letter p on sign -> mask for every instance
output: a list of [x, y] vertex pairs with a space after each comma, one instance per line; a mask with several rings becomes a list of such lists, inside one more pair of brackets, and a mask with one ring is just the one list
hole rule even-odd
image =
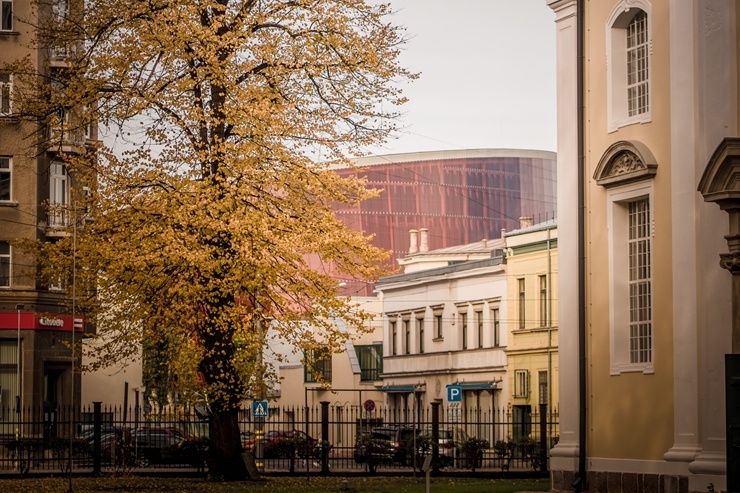
[[447, 396], [449, 402], [461, 402], [462, 398], [462, 387], [458, 385], [449, 385], [447, 388]]

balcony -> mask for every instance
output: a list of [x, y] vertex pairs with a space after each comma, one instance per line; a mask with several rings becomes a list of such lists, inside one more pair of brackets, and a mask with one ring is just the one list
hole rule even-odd
[[86, 142], [85, 132], [79, 128], [67, 128], [69, 126], [55, 125], [49, 127], [49, 138], [47, 144], [47, 151], [55, 153], [68, 153], [77, 154], [81, 153]]

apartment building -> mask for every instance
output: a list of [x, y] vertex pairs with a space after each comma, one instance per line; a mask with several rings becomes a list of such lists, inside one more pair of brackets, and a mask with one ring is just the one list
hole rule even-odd
[[[61, 19], [69, 14], [69, 4], [62, 0], [50, 4], [11, 0], [2, 0], [0, 22], [0, 194], [0, 409], [11, 410], [22, 408], [44, 409], [46, 418], [51, 421], [60, 406], [79, 402], [80, 376], [73, 372], [74, 360], [68, 343], [84, 334], [85, 321], [71, 309], [70, 296], [74, 273], [64, 272], [54, 278], [40, 278], [37, 260], [18, 245], [18, 239], [52, 242], [73, 234], [76, 227], [84, 227], [86, 213], [71, 208], [74, 199], [86, 193], [66, 166], [64, 156], [80, 153], [98, 137], [95, 125], [76, 125], [74, 109], [61, 110], [40, 124], [24, 117], [19, 95], [22, 88], [19, 76], [7, 68], [9, 64], [25, 58], [31, 65], [30, 69], [40, 74], [54, 76], [66, 66], [68, 53], [67, 49], [39, 47], [35, 42], [35, 27], [54, 19]], [[12, 433], [10, 426], [3, 428], [4, 420], [16, 420], [14, 412], [1, 412], [0, 417], [0, 433]]]

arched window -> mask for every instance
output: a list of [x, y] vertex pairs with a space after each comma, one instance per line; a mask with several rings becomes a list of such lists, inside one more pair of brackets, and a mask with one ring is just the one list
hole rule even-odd
[[612, 132], [626, 125], [649, 122], [651, 118], [651, 103], [650, 82], [652, 39], [650, 29], [650, 4], [643, 0], [621, 0], [613, 10], [607, 22], [607, 63], [608, 131]]
[[642, 143], [635, 141], [620, 141], [612, 145], [603, 155], [594, 174], [594, 179], [607, 190], [607, 229], [609, 233], [609, 275], [611, 280], [609, 325], [611, 348], [610, 367], [612, 376], [625, 372], [653, 373], [654, 369], [653, 306], [653, 207], [653, 178], [657, 172], [657, 165], [652, 154]]

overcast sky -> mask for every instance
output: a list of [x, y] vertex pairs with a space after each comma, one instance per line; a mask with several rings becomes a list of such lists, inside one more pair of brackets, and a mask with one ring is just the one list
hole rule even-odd
[[404, 108], [403, 131], [400, 137], [381, 148], [370, 149], [375, 154], [403, 152], [484, 148], [521, 148], [556, 151], [555, 16], [544, 0], [387, 0], [399, 12], [393, 16], [393, 21], [406, 27], [410, 39], [400, 61], [407, 67], [422, 74], [404, 91], [410, 100]]

